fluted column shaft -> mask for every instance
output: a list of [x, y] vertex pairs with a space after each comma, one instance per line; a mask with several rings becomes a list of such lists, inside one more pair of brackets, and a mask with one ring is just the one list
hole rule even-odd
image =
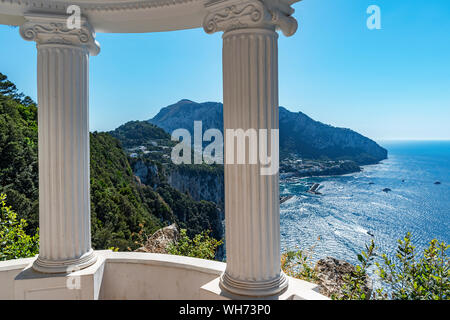
[[[297, 22], [292, 16], [294, 10], [290, 7], [296, 0], [211, 0], [205, 4], [208, 13], [203, 22], [204, 32], [213, 33], [223, 30], [223, 74], [225, 153], [225, 211], [227, 264], [226, 269], [220, 280], [220, 286], [225, 290], [238, 295], [249, 297], [259, 297], [276, 295], [284, 291], [288, 285], [287, 277], [281, 272], [280, 259], [280, 228], [278, 154], [279, 150], [278, 133], [279, 124], [278, 113], [278, 49], [277, 44], [278, 34], [275, 30], [280, 30], [287, 36], [294, 34], [297, 29]], [[241, 153], [245, 148], [246, 159], [245, 163], [233, 162], [230, 152], [238, 152], [234, 147], [235, 137], [227, 132], [231, 129], [238, 129], [251, 135], [252, 129], [258, 136], [257, 146], [251, 146], [251, 137], [245, 147], [239, 146]], [[267, 158], [263, 160], [261, 150], [263, 146], [274, 162], [276, 158], [275, 170], [271, 169], [263, 173]], [[251, 154], [258, 150], [258, 158], [251, 160]], [[261, 135], [264, 130], [266, 134]], [[272, 139], [274, 133], [276, 138]]]
[[46, 16], [30, 16], [21, 28], [21, 34], [27, 40], [35, 40], [37, 45], [38, 118], [39, 180], [39, 212], [40, 244], [39, 255], [32, 267], [38, 271], [48, 273], [70, 272], [84, 268], [94, 263], [96, 258], [91, 246], [90, 219], [90, 169], [88, 88], [89, 90], [89, 58], [92, 33], [86, 29], [73, 30], [65, 28], [65, 18]]
[[89, 154], [88, 103], [88, 52], [80, 47], [45, 44], [38, 46], [38, 106], [39, 170], [40, 251], [38, 259], [35, 264], [36, 269], [48, 268], [52, 269], [74, 265], [79, 267], [92, 254], [90, 234]]
[[[278, 170], [275, 174], [261, 175], [261, 164], [229, 164], [225, 163], [225, 196], [227, 268], [221, 279], [222, 286], [229, 291], [240, 295], [263, 296], [279, 293], [287, 284], [286, 280], [280, 269], [279, 182]], [[224, 97], [224, 130], [231, 129], [257, 129], [269, 129], [266, 144], [270, 147], [270, 134], [272, 129], [278, 129], [278, 96], [277, 33], [270, 29], [249, 29], [227, 31], [223, 36], [223, 75]], [[227, 157], [227, 146], [230, 142], [225, 134], [225, 160]]]

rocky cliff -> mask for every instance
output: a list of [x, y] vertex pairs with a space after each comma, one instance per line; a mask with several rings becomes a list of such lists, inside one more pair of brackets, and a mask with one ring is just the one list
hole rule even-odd
[[204, 165], [185, 165], [159, 164], [151, 159], [152, 154], [148, 154], [140, 158], [131, 160], [133, 172], [140, 182], [151, 187], [156, 188], [161, 184], [166, 183], [181, 192], [190, 196], [194, 200], [199, 201], [204, 200], [216, 203], [219, 209], [223, 210], [224, 206], [224, 181], [223, 170], [221, 166], [213, 166], [209, 167]]
[[189, 194], [193, 199], [198, 201], [203, 200], [214, 202], [222, 209], [224, 208], [224, 178], [222, 170], [217, 170], [214, 172], [210, 170], [198, 170], [186, 169], [186, 167], [178, 166], [171, 170], [168, 174], [167, 180], [170, 185], [181, 192]]

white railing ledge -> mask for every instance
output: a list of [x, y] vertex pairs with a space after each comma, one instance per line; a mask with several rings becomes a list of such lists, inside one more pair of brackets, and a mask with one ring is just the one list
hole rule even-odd
[[115, 263], [144, 264], [156, 266], [178, 268], [197, 271], [212, 274], [220, 275], [226, 269], [226, 264], [222, 262], [212, 260], [208, 260], [190, 257], [166, 254], [133, 252], [108, 252], [104, 255], [106, 264]]

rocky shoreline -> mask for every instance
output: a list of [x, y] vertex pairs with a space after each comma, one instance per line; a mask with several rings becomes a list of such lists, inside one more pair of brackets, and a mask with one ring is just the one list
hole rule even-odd
[[320, 176], [326, 176], [341, 175], [359, 172], [363, 169], [353, 161], [349, 160], [339, 160], [335, 161], [331, 160], [310, 160], [302, 159], [288, 158], [281, 161], [280, 170], [280, 178], [283, 180], [288, 180], [291, 178], [298, 178]]

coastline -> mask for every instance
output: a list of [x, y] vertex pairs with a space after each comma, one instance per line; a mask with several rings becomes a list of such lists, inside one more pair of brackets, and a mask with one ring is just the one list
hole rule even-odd
[[331, 160], [309, 159], [303, 159], [293, 154], [280, 161], [280, 182], [288, 182], [292, 179], [296, 179], [318, 177], [323, 177], [342, 176], [362, 172], [365, 168], [379, 164], [383, 161], [388, 159], [389, 157], [373, 161], [369, 163], [358, 163], [352, 160]]
[[355, 162], [347, 160], [334, 161], [314, 160], [300, 160], [300, 162], [287, 164], [282, 162], [280, 169], [280, 181], [287, 182], [292, 179], [296, 179], [314, 177], [339, 176], [360, 172], [364, 170], [363, 166], [358, 166]]

